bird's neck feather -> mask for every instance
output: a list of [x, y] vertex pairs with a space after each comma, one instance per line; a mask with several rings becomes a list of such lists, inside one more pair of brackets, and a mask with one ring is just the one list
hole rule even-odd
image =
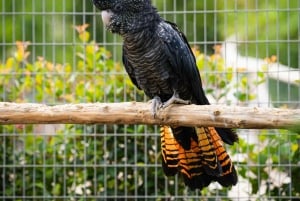
[[134, 36], [136, 34], [141, 34], [138, 32], [154, 32], [157, 26], [162, 19], [161, 19], [156, 10], [153, 6], [152, 8], [136, 16], [133, 17], [135, 18], [130, 19], [130, 23], [129, 21], [128, 24], [127, 30], [120, 34], [125, 38]]

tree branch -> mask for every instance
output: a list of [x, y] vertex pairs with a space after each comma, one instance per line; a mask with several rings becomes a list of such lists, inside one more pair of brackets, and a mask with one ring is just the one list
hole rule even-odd
[[4, 125], [7, 124], [148, 124], [194, 126], [208, 126], [234, 128], [254, 128], [259, 129], [266, 128], [270, 129], [275, 128], [286, 128], [292, 126], [300, 125], [300, 109], [283, 109], [248, 107], [239, 107], [216, 105], [173, 105], [160, 111], [155, 119], [151, 114], [149, 103], [132, 102], [118, 103], [100, 103], [78, 104], [70, 104], [50, 106], [41, 104], [27, 103], [14, 103], [0, 102], [0, 124]]

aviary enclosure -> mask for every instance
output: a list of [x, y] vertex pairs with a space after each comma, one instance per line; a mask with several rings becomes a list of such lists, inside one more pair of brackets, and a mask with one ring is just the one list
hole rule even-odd
[[[147, 97], [133, 86], [123, 68], [121, 54], [122, 39], [106, 31], [101, 21], [101, 14], [93, 6], [91, 1], [79, 0], [38, 0], [0, 0], [0, 42], [0, 143], [0, 199], [5, 200], [208, 200], [300, 200], [300, 155], [299, 151], [300, 87], [300, 1], [294, 0], [202, 0], [152, 0], [162, 17], [177, 24], [186, 35], [193, 49], [206, 93], [212, 105], [207, 109], [199, 108], [199, 118], [206, 125], [213, 126], [217, 123], [236, 128], [240, 138], [239, 142], [227, 147], [238, 172], [239, 183], [231, 188], [223, 188], [215, 182], [201, 191], [192, 191], [185, 187], [181, 177], [164, 177], [161, 165], [159, 123], [202, 125], [195, 113], [189, 113], [194, 106], [175, 106], [161, 114], [162, 119], [155, 122], [147, 112]], [[105, 120], [105, 111], [112, 111], [113, 107], [119, 109]], [[97, 119], [97, 107], [103, 107]], [[134, 123], [125, 121], [130, 117]]]

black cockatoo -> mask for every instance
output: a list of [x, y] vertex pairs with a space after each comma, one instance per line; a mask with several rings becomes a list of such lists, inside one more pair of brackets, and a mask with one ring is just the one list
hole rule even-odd
[[[159, 16], [155, 7], [153, 7], [150, 0], [93, 0], [94, 5], [102, 11], [102, 19], [107, 29], [113, 33], [119, 34], [123, 39], [123, 63], [130, 78], [137, 88], [141, 89], [148, 97], [152, 99], [152, 111], [155, 117], [156, 112], [162, 107], [166, 107], [173, 103], [189, 103], [201, 105], [205, 105], [209, 104], [202, 87], [200, 75], [196, 65], [195, 58], [185, 36], [178, 28], [176, 24], [166, 21]], [[216, 181], [225, 187], [237, 184], [237, 173], [228, 154], [226, 153], [223, 142], [231, 144], [238, 140], [237, 134], [230, 129], [224, 128], [202, 127], [184, 127], [180, 126], [176, 127], [162, 126], [161, 131], [162, 162], [163, 170], [168, 177], [179, 173], [183, 176], [185, 184], [192, 189], [201, 189], [207, 186], [213, 181]]]

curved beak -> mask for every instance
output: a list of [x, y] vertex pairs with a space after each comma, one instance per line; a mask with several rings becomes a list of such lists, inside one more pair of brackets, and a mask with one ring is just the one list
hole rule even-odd
[[101, 11], [102, 20], [105, 26], [109, 26], [111, 19], [111, 18], [113, 14], [114, 13], [110, 10], [105, 10]]

